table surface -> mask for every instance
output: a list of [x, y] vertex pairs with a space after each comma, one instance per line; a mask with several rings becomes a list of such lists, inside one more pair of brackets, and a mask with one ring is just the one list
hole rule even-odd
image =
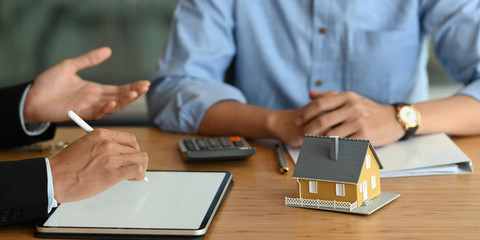
[[[142, 150], [149, 154], [149, 170], [160, 170], [229, 171], [233, 173], [234, 185], [204, 239], [208, 240], [221, 239], [381, 239], [480, 239], [480, 175], [479, 171], [480, 147], [480, 136], [452, 138], [473, 162], [474, 173], [466, 175], [452, 175], [394, 178], [381, 179], [382, 191], [401, 194], [401, 197], [369, 216], [365, 216], [284, 206], [284, 197], [296, 197], [296, 183], [292, 176], [294, 164], [288, 159], [291, 171], [280, 175], [275, 151], [267, 144], [260, 142], [249, 142], [257, 148], [257, 153], [246, 160], [190, 164], [182, 161], [177, 145], [177, 140], [194, 136], [166, 133], [150, 127], [114, 127], [113, 129], [135, 133]], [[0, 228], [0, 239], [34, 239], [34, 223]], [[15, 150], [0, 150], [0, 161], [53, 155], [54, 152], [42, 152]], [[80, 128], [58, 128], [55, 138], [52, 142], [71, 142], [84, 134]]]

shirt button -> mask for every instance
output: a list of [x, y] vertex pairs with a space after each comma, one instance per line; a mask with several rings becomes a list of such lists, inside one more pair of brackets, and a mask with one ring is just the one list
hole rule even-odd
[[8, 220], [9, 212], [10, 211], [2, 211], [0, 214], [0, 221], [2, 222], [6, 222]]
[[16, 208], [12, 210], [11, 213], [12, 217], [15, 218], [19, 218], [21, 215], [21, 211], [18, 209]]
[[315, 86], [319, 87], [324, 83], [320, 80], [316, 80], [318, 81], [315, 81]]
[[326, 29], [324, 28], [319, 28], [318, 31], [320, 34], [325, 34], [326, 33]]

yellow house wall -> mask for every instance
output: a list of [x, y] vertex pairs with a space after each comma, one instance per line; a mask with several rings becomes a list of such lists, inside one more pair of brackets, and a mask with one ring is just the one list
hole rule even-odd
[[[367, 193], [368, 199], [372, 199], [381, 194], [380, 171], [379, 166], [372, 151], [370, 146], [365, 157], [370, 156], [370, 168], [366, 169], [366, 160], [364, 162], [358, 184], [345, 184], [345, 197], [336, 196], [336, 182], [317, 181], [317, 194], [311, 193], [309, 191], [309, 181], [314, 181], [316, 180], [301, 179], [297, 179], [297, 197], [300, 198], [314, 199], [331, 200], [350, 202], [357, 201], [358, 206], [363, 205], [363, 191], [360, 193], [360, 184], [367, 180]], [[376, 185], [375, 189], [372, 189], [372, 184], [371, 177], [375, 175]]]
[[[369, 169], [366, 168], [366, 161], [364, 161], [364, 162], [358, 184], [356, 187], [357, 195], [357, 202], [358, 206], [362, 205], [364, 201], [363, 200], [363, 192], [360, 192], [360, 184], [362, 184], [366, 179], [367, 183], [367, 193], [368, 199], [372, 199], [377, 196], [381, 194], [380, 173], [379, 166], [372, 152], [371, 148], [370, 146], [367, 152], [367, 156], [370, 156], [370, 162], [371, 164]], [[375, 176], [376, 181], [376, 185], [375, 189], [372, 189], [372, 183], [371, 178], [374, 174]]]
[[316, 181], [314, 180], [302, 179], [298, 179], [299, 184], [300, 182], [301, 189], [297, 186], [297, 197], [300, 198], [300, 191], [302, 199], [303, 198], [311, 199], [332, 200], [350, 202], [356, 201], [357, 197], [356, 195], [358, 191], [356, 185], [352, 184], [345, 184], [345, 196], [343, 197], [336, 195], [336, 182], [317, 181], [317, 194], [309, 193], [309, 181]]

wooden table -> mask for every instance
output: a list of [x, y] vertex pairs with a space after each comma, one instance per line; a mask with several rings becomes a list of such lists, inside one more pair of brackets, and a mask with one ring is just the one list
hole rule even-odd
[[[401, 197], [372, 215], [366, 216], [298, 208], [284, 206], [284, 196], [296, 197], [296, 183], [292, 177], [293, 163], [289, 160], [291, 171], [286, 174], [279, 174], [275, 152], [271, 148], [256, 142], [250, 143], [259, 149], [257, 153], [247, 160], [239, 161], [195, 164], [188, 164], [182, 161], [177, 148], [177, 140], [190, 136], [164, 133], [153, 128], [143, 127], [113, 128], [126, 131], [136, 134], [142, 150], [149, 154], [149, 170], [224, 170], [232, 172], [235, 183], [207, 234], [204, 239], [208, 240], [219, 239], [431, 239], [480, 239], [480, 162], [480, 136], [470, 137], [454, 138], [455, 143], [473, 160], [474, 173], [469, 175], [454, 175], [396, 178], [382, 179], [382, 190], [386, 192], [399, 193]], [[0, 228], [0, 239], [34, 239], [34, 223], [4, 228]], [[41, 156], [47, 156], [53, 153], [24, 152], [5, 150], [0, 152], [0, 160], [18, 159]], [[72, 141], [85, 133], [80, 128], [59, 128], [54, 141]]]

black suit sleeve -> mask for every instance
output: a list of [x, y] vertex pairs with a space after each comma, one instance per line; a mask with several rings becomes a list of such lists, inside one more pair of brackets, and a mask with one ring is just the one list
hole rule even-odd
[[0, 88], [0, 107], [2, 118], [0, 126], [0, 130], [1, 134], [0, 143], [1, 148], [25, 145], [40, 141], [52, 139], [55, 133], [55, 125], [51, 124], [49, 128], [42, 134], [37, 136], [29, 136], [23, 131], [22, 124], [20, 121], [19, 105], [23, 94], [29, 82], [24, 84], [4, 88]]
[[45, 159], [43, 158], [14, 161], [0, 162], [0, 227], [38, 219], [46, 216], [48, 204], [47, 187], [47, 177]]

